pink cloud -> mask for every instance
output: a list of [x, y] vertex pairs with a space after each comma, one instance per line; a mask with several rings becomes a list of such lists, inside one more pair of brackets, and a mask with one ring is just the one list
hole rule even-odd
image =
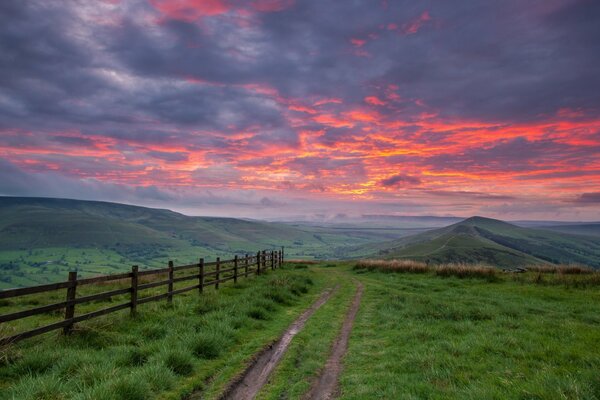
[[364, 98], [364, 101], [369, 104], [377, 106], [383, 106], [387, 104], [387, 103], [375, 96], [368, 96]]
[[407, 23], [402, 25], [402, 34], [409, 35], [417, 33], [421, 29], [424, 24], [432, 19], [428, 11], [424, 11], [420, 16], [413, 20]]

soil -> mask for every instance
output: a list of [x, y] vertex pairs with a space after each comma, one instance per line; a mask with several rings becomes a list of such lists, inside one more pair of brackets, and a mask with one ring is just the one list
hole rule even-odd
[[348, 342], [354, 320], [358, 311], [363, 291], [363, 285], [357, 281], [357, 289], [353, 301], [344, 321], [341, 331], [337, 337], [332, 347], [330, 355], [326, 364], [320, 375], [314, 382], [310, 390], [304, 397], [304, 399], [316, 399], [323, 400], [336, 398], [339, 394], [339, 376], [342, 370], [342, 360], [348, 348]]
[[280, 339], [260, 352], [239, 378], [233, 382], [219, 399], [231, 399], [240, 400], [253, 399], [268, 380], [271, 373], [279, 362], [289, 346], [293, 337], [301, 331], [307, 321], [317, 309], [327, 302], [330, 297], [337, 289], [337, 288], [327, 290], [286, 330]]

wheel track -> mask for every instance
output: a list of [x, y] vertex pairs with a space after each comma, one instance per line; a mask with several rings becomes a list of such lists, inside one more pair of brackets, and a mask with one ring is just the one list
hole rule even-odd
[[254, 399], [257, 394], [266, 383], [269, 377], [287, 350], [293, 338], [301, 331], [308, 320], [313, 314], [317, 310], [328, 301], [331, 296], [339, 287], [339, 285], [331, 289], [327, 290], [306, 310], [292, 323], [284, 333], [279, 340], [261, 351], [254, 359], [254, 360], [238, 378], [232, 382], [219, 399], [224, 400], [245, 400]]

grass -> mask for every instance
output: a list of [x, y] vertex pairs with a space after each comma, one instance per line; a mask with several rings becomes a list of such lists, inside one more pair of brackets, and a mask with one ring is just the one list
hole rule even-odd
[[541, 284], [560, 285], [571, 287], [600, 286], [600, 272], [585, 266], [575, 265], [533, 265], [525, 267], [520, 271], [525, 273], [505, 273], [497, 268], [480, 263], [472, 264], [460, 263], [436, 264], [427, 264], [421, 261], [400, 259], [402, 260], [361, 260], [354, 264], [354, 269], [358, 271], [377, 271], [387, 273], [393, 272], [398, 273], [429, 273], [443, 277], [474, 278], [484, 279], [491, 282], [512, 277], [512, 281], [519, 282]]
[[[271, 270], [265, 275], [240, 281], [237, 285], [226, 284], [217, 292], [208, 289], [203, 295], [191, 293], [174, 297], [173, 304], [153, 303], [141, 305], [135, 318], [131, 318], [125, 313], [117, 313], [76, 325], [76, 331], [67, 338], [56, 332], [21, 342], [15, 345], [2, 349], [0, 360], [0, 399], [153, 399], [177, 399], [197, 390], [204, 391], [206, 395], [219, 392], [227, 381], [242, 368], [245, 362], [264, 345], [276, 339], [296, 316], [311, 303], [329, 281], [326, 275], [307, 270]], [[26, 300], [28, 304], [36, 300], [34, 296]], [[10, 303], [9, 308], [24, 305]]]
[[442, 278], [431, 273], [419, 274], [393, 274], [377, 271], [356, 270], [357, 276], [367, 287], [353, 331], [341, 381], [343, 399], [385, 398], [404, 399], [600, 399], [600, 379], [597, 372], [600, 367], [600, 318], [597, 312], [600, 290], [596, 287], [576, 288], [557, 285], [537, 285], [522, 280], [516, 281], [512, 277], [534, 274], [502, 275], [493, 282], [454, 275]]
[[[366, 290], [353, 328], [341, 378], [341, 399], [389, 398], [401, 399], [600, 399], [600, 347], [600, 317], [596, 309], [600, 299], [600, 275], [571, 265], [550, 270], [545, 267], [523, 273], [508, 273], [482, 265], [450, 264], [435, 266], [405, 260], [396, 262], [379, 261], [308, 263], [297, 261], [264, 276], [241, 281], [237, 286], [225, 285], [217, 292], [176, 296], [172, 306], [160, 302], [142, 305], [136, 318], [118, 314], [80, 324], [70, 338], [53, 333], [6, 349], [0, 356], [0, 399], [181, 399], [198, 390], [200, 398], [216, 399], [232, 378], [240, 374], [254, 354], [276, 339], [325, 288], [338, 284], [339, 290], [309, 319], [258, 396], [259, 399], [301, 399], [325, 364], [355, 291], [355, 280], [362, 282]], [[25, 305], [42, 301], [33, 297]]]
[[318, 310], [313, 315], [307, 322], [304, 328], [292, 341], [286, 353], [266, 386], [259, 392], [257, 399], [269, 399], [273, 400], [282, 399], [300, 399], [309, 388], [312, 381], [324, 366], [330, 353], [330, 347], [340, 330], [351, 300], [355, 292], [355, 286], [349, 276], [338, 269], [332, 272], [327, 270], [322, 264], [322, 272], [335, 275], [334, 279], [339, 285], [338, 289], [324, 305]]

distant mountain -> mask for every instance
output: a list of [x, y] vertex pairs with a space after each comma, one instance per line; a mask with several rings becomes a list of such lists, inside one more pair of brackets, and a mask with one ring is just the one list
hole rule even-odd
[[600, 223], [579, 223], [577, 224], [571, 224], [544, 226], [543, 229], [549, 230], [557, 232], [565, 233], [577, 235], [591, 236], [600, 237]]
[[473, 217], [443, 228], [432, 230], [386, 243], [362, 246], [361, 252], [371, 248], [372, 255], [385, 258], [408, 258], [436, 263], [453, 262], [484, 262], [500, 266], [515, 266], [536, 263], [581, 263], [600, 268], [600, 238], [592, 236], [575, 235], [543, 229], [524, 228], [498, 220], [480, 217]]

